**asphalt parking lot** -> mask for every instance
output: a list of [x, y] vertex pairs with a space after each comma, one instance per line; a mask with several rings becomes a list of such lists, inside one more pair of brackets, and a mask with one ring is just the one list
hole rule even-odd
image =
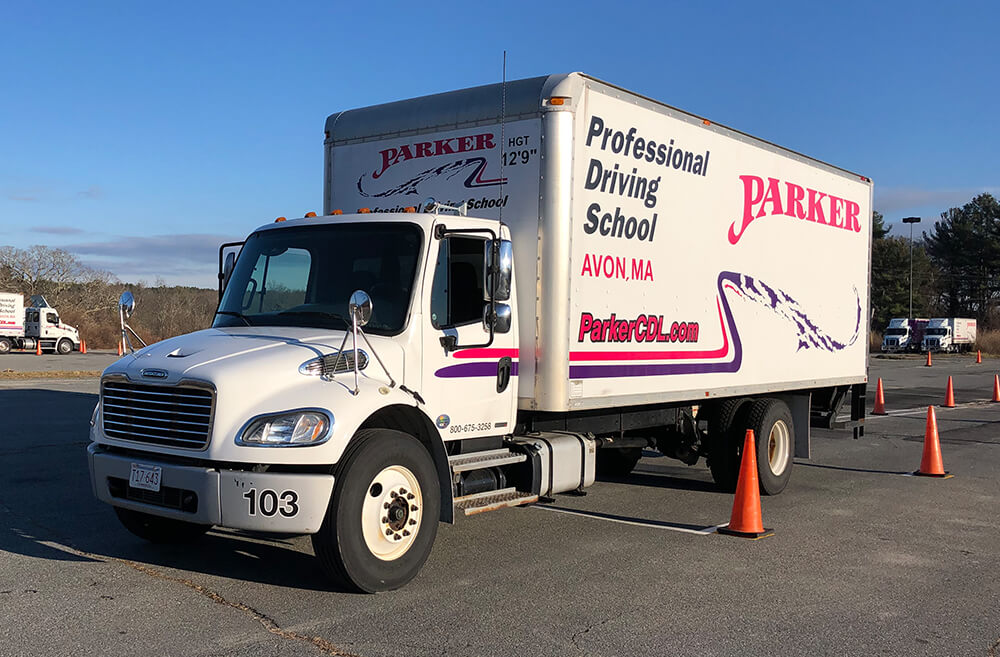
[[[0, 456], [6, 467], [0, 485], [0, 655], [536, 655], [997, 655], [1000, 651], [1000, 405], [988, 402], [1000, 359], [977, 365], [966, 356], [935, 359], [933, 368], [925, 368], [921, 357], [871, 360], [872, 396], [878, 376], [884, 380], [889, 416], [869, 418], [866, 437], [854, 441], [848, 432], [814, 430], [812, 459], [798, 461], [787, 491], [763, 500], [764, 521], [775, 536], [757, 541], [679, 530], [715, 526], [728, 521], [733, 497], [717, 492], [703, 463], [692, 468], [650, 452], [630, 478], [596, 483], [585, 497], [559, 495], [553, 505], [504, 510], [441, 526], [432, 555], [419, 577], [402, 590], [370, 596], [343, 593], [328, 586], [314, 566], [308, 537], [275, 537], [214, 530], [194, 546], [154, 546], [122, 530], [110, 508], [92, 498], [85, 456], [88, 422], [97, 399], [97, 379], [0, 379]], [[957, 409], [936, 408], [945, 468], [956, 476], [945, 480], [904, 476], [919, 466], [928, 404], [941, 404], [948, 374], [953, 375]], [[0, 370], [16, 368], [4, 359]]]

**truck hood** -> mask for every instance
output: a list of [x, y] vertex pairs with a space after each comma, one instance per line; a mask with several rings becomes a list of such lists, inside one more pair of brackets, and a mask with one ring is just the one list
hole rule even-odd
[[[220, 386], [227, 381], [260, 381], [261, 373], [267, 373], [273, 384], [293, 376], [299, 378], [298, 368], [309, 360], [336, 352], [344, 338], [344, 331], [288, 327], [233, 327], [217, 329], [208, 329], [172, 338], [156, 343], [124, 357], [105, 370], [105, 374], [123, 374], [133, 381], [166, 384], [175, 384], [184, 379], [206, 381]], [[367, 336], [388, 369], [397, 380], [404, 381], [404, 352], [390, 337]], [[372, 356], [365, 374], [381, 379], [387, 378]], [[366, 352], [372, 351], [361, 337], [359, 347]], [[348, 336], [344, 349], [353, 349], [352, 337]]]

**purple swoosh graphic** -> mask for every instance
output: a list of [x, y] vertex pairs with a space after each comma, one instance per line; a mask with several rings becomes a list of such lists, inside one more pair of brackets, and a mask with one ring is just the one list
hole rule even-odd
[[482, 157], [472, 157], [425, 170], [406, 182], [381, 192], [373, 193], [366, 192], [362, 185], [365, 175], [358, 178], [357, 187], [360, 194], [365, 197], [384, 197], [402, 194], [418, 194], [418, 186], [425, 181], [441, 176], [449, 179], [461, 174], [470, 167], [475, 167], [464, 181], [464, 187], [469, 188], [489, 187], [502, 184], [507, 179], [481, 180], [481, 176], [487, 165], [486, 159]]

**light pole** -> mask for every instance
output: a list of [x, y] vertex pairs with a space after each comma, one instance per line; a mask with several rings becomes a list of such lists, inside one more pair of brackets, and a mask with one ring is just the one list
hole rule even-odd
[[921, 217], [906, 217], [902, 219], [902, 223], [906, 224], [910, 224], [910, 253], [909, 296], [909, 313], [908, 318], [909, 322], [913, 322], [912, 301], [912, 267], [913, 263], [912, 259], [913, 249], [913, 224], [921, 222]]

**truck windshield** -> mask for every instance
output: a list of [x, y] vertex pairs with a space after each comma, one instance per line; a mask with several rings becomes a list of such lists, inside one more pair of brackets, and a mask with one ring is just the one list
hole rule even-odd
[[935, 336], [944, 336], [948, 334], [948, 328], [930, 328], [926, 330], [926, 335]]
[[886, 335], [891, 336], [903, 336], [908, 334], [908, 329], [904, 328], [890, 328], [886, 330]]
[[417, 225], [405, 223], [369, 223], [365, 224], [327, 224], [261, 231], [250, 236], [241, 251], [214, 320], [212, 327], [258, 326], [289, 326], [343, 329], [349, 327], [348, 301], [354, 291], [363, 290], [372, 297], [373, 313], [366, 330], [379, 335], [397, 335], [405, 325], [422, 242], [422, 231]]

